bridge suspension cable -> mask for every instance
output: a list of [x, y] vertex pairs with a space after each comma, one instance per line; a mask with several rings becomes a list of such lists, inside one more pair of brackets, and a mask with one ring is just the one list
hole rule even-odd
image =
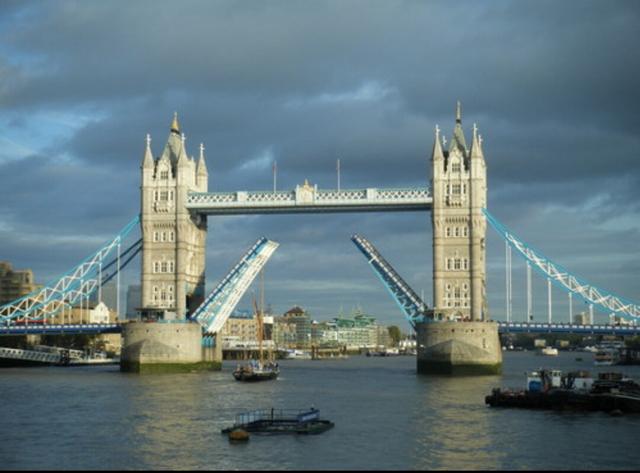
[[[112, 239], [74, 268], [57, 279], [39, 289], [9, 303], [0, 306], [0, 321], [6, 324], [22, 319], [26, 321], [48, 319], [55, 316], [62, 310], [89, 298], [94, 291], [109, 280], [122, 269], [123, 265], [119, 263], [118, 256], [106, 266], [104, 262], [120, 249], [122, 242], [139, 223], [139, 215], [132, 220]], [[126, 253], [133, 252], [126, 260], [127, 264], [140, 250], [142, 242], [139, 240], [124, 252]], [[103, 276], [103, 271], [116, 263], [116, 267], [112, 273], [107, 275], [107, 281]]]
[[250, 248], [240, 260], [194, 312], [191, 318], [202, 325], [205, 334], [215, 334], [221, 329], [235, 307], [260, 271], [276, 250], [279, 244], [266, 238], [262, 237]]
[[[640, 305], [595, 286], [572, 274], [561, 266], [542, 255], [539, 251], [530, 246], [519, 238], [485, 209], [482, 210], [491, 225], [504, 240], [521, 254], [530, 266], [534, 268], [548, 280], [548, 318], [550, 324], [552, 315], [551, 308], [551, 283], [570, 293], [580, 296], [590, 307], [591, 324], [593, 322], [593, 306], [598, 307], [608, 314], [616, 315], [627, 319], [636, 320], [640, 319]], [[528, 276], [528, 302], [527, 306], [528, 316], [531, 316], [530, 276]]]
[[425, 314], [427, 307], [423, 301], [415, 292], [400, 276], [391, 265], [387, 262], [373, 245], [365, 238], [356, 234], [351, 237], [351, 240], [367, 259], [375, 273], [380, 279], [398, 305], [410, 324], [415, 330], [415, 324], [425, 320]]

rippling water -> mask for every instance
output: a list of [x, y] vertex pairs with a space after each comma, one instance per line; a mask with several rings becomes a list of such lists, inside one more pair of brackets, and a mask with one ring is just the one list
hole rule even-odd
[[[0, 469], [446, 469], [634, 469], [640, 462], [636, 436], [640, 427], [640, 415], [615, 417], [602, 413], [569, 413], [487, 408], [483, 398], [495, 386], [523, 386], [524, 371], [544, 366], [595, 371], [589, 354], [563, 353], [557, 358], [539, 357], [529, 353], [506, 353], [503, 376], [450, 378], [417, 376], [414, 357], [379, 358], [354, 357], [338, 361], [283, 361], [278, 381], [253, 384], [237, 383], [232, 377], [233, 364], [225, 364], [222, 372], [199, 374], [142, 376], [118, 373], [117, 367], [3, 369], [0, 373]], [[247, 444], [230, 444], [219, 430], [232, 422], [235, 412], [261, 407], [304, 408], [313, 405], [319, 408], [323, 417], [335, 421], [335, 428], [318, 436], [253, 437]], [[613, 367], [640, 380], [640, 367]]]

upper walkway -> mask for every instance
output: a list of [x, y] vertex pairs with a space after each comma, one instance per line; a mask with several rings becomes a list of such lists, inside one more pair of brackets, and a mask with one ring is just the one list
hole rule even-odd
[[341, 212], [386, 211], [423, 211], [430, 210], [432, 205], [432, 197], [428, 188], [424, 187], [388, 189], [367, 188], [363, 189], [323, 190], [306, 183], [299, 185], [292, 191], [248, 191], [205, 193], [188, 193], [186, 208], [200, 213], [210, 215], [265, 214], [276, 213], [280, 214]]

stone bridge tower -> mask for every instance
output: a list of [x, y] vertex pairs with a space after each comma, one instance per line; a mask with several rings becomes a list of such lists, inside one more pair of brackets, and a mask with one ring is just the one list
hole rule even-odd
[[436, 318], [444, 320], [466, 320], [481, 321], [487, 318], [485, 286], [486, 280], [485, 238], [486, 232], [486, 222], [482, 209], [486, 207], [487, 199], [486, 166], [482, 150], [482, 143], [474, 123], [471, 149], [467, 148], [461, 122], [461, 107], [458, 101], [454, 132], [447, 151], [443, 149], [439, 130], [437, 126], [432, 156], [432, 181], [433, 203], [432, 215], [433, 231], [433, 308]]
[[458, 102], [455, 127], [448, 149], [444, 149], [446, 144], [437, 126], [432, 156], [432, 171], [433, 275], [434, 300], [433, 309], [434, 320], [429, 319], [416, 325], [418, 350], [417, 357], [417, 369], [419, 373], [478, 374], [495, 374], [501, 372], [502, 356], [497, 323], [489, 321], [486, 300], [486, 263], [485, 252], [486, 220], [482, 210], [486, 205], [487, 190], [486, 167], [482, 149], [482, 141], [474, 124], [471, 147], [467, 148], [461, 121], [461, 108]]
[[141, 273], [142, 295], [141, 311], [144, 317], [171, 319], [183, 319], [204, 300], [207, 221], [205, 216], [190, 213], [185, 206], [188, 192], [206, 192], [208, 188], [208, 175], [204, 155], [204, 148], [201, 143], [198, 163], [188, 156], [185, 145], [185, 136], [181, 132], [176, 113], [171, 126], [170, 133], [162, 154], [159, 158], [153, 159], [149, 134], [142, 164], [141, 209], [141, 230], [143, 241]]

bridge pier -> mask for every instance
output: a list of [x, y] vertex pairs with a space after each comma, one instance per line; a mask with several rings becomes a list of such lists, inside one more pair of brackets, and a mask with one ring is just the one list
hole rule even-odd
[[123, 326], [122, 337], [123, 337], [120, 368], [123, 372], [149, 373], [174, 372], [187, 372], [209, 370], [219, 370], [221, 366], [221, 356], [216, 356], [217, 351], [213, 349], [203, 349], [202, 344], [202, 329], [199, 324], [188, 321], [176, 321], [171, 323], [157, 323], [131, 322]]
[[498, 332], [498, 324], [494, 322], [467, 322], [444, 321], [440, 322], [424, 322], [416, 325], [417, 341], [417, 373], [436, 374], [486, 375], [500, 373], [502, 368], [502, 352]]

